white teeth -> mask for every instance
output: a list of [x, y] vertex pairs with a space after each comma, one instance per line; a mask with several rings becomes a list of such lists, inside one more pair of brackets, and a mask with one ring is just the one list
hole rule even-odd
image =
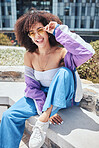
[[38, 42], [42, 41], [44, 39], [38, 39], [40, 40], [35, 40]]

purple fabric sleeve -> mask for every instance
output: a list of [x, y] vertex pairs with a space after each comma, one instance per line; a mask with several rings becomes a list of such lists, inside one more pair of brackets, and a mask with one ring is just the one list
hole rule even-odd
[[40, 83], [37, 81], [25, 75], [25, 84], [26, 82], [25, 96], [35, 100], [38, 107], [39, 111], [42, 111], [43, 106], [45, 102], [46, 97], [45, 94], [41, 89]]
[[69, 31], [68, 26], [64, 25], [61, 25], [55, 29], [55, 36], [56, 40], [64, 46], [67, 50], [67, 52], [65, 58], [64, 57], [65, 66], [71, 70], [72, 70], [76, 69], [74, 68], [80, 66], [82, 64], [92, 57], [92, 56], [94, 53], [94, 51], [91, 45], [87, 43], [78, 35]]

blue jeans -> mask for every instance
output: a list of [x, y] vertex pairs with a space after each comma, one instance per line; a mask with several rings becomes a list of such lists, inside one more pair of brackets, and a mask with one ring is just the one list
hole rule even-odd
[[25, 125], [25, 120], [32, 116], [33, 116], [37, 115], [37, 111], [33, 100], [32, 99], [23, 97], [6, 111], [3, 114], [0, 127], [0, 137], [1, 135], [0, 140], [1, 146], [0, 148], [18, 148], [24, 131]]
[[[33, 99], [23, 97], [6, 111], [3, 114], [0, 126], [0, 148], [18, 148], [24, 131], [25, 125], [25, 120], [32, 116], [33, 116], [37, 115], [37, 110], [34, 102]], [[74, 93], [74, 82], [72, 73], [69, 69], [65, 68], [60, 68], [54, 77], [49, 88], [48, 89], [44, 88], [42, 89], [43, 91], [47, 90], [47, 97], [45, 103], [43, 107], [43, 111], [46, 111], [51, 105], [52, 103], [53, 107], [52, 112], [51, 111], [51, 116], [55, 114], [58, 110], [62, 108], [66, 108], [72, 106], [72, 102]]]
[[[74, 81], [72, 72], [67, 68], [66, 67], [62, 67], [62, 69], [61, 67], [55, 75], [51, 83], [47, 93], [47, 97], [45, 103], [43, 107], [43, 111], [46, 111], [52, 104], [53, 106], [53, 108], [50, 116], [52, 116], [56, 113], [57, 113], [59, 109], [71, 107], [73, 105], [72, 102], [73, 104], [74, 88]], [[42, 90], [45, 91], [46, 91], [46, 87], [45, 89]]]

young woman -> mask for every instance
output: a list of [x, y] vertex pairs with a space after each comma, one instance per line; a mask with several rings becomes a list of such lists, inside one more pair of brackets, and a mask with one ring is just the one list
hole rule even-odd
[[91, 58], [94, 53], [94, 51], [90, 44], [87, 43], [78, 35], [69, 31], [68, 26], [62, 24], [58, 17], [50, 13], [43, 11], [31, 10], [19, 18], [16, 23], [15, 27], [15, 31], [16, 37], [19, 43], [26, 48], [26, 52], [24, 56], [25, 72], [25, 84], [26, 82], [25, 96], [22, 98], [5, 112], [4, 112], [1, 123], [0, 132], [0, 140], [1, 144], [0, 148], [18, 148], [21, 139], [24, 131], [25, 124], [25, 120], [32, 116], [39, 114], [40, 115], [33, 129], [33, 132], [30, 138], [29, 145], [30, 148], [40, 148], [43, 144], [46, 136], [46, 132], [49, 126], [49, 120], [54, 124], [61, 124], [64, 122], [61, 118], [57, 113], [59, 109], [64, 108], [71, 107], [73, 104], [76, 105], [78, 104], [82, 97], [80, 79], [77, 73], [76, 68]]

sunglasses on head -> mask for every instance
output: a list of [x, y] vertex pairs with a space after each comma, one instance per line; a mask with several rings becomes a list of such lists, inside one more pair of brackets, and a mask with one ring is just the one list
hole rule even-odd
[[[36, 32], [40, 35], [42, 35], [44, 33], [44, 29], [45, 28], [42, 27], [38, 28]], [[32, 29], [28, 34], [28, 36], [33, 37], [35, 37], [35, 33], [36, 34]]]

